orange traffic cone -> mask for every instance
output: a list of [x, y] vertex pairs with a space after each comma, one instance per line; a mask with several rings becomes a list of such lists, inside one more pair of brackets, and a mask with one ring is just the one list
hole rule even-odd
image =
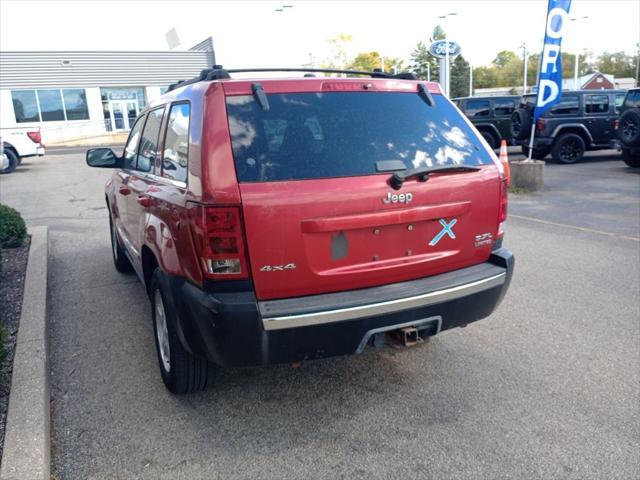
[[511, 182], [510, 167], [508, 158], [507, 147], [507, 143], [505, 139], [502, 139], [501, 142], [499, 155], [499, 159], [503, 166], [506, 182], [506, 186], [509, 187]]

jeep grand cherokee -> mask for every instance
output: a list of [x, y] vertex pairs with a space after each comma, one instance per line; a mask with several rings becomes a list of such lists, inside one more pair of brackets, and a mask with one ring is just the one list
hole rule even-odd
[[417, 343], [425, 337], [487, 317], [498, 306], [508, 287], [514, 266], [513, 255], [501, 246], [507, 206], [507, 180], [504, 168], [484, 140], [434, 83], [419, 82], [405, 74], [394, 76], [374, 72], [351, 78], [336, 77], [233, 79], [220, 67], [203, 71], [199, 77], [173, 85], [167, 93], [141, 113], [120, 156], [105, 148], [87, 151], [88, 165], [115, 169], [106, 186], [113, 259], [118, 271], [134, 270], [146, 288], [150, 300], [160, 371], [165, 384], [173, 393], [197, 392], [213, 382], [215, 366], [244, 366], [299, 361], [361, 352], [369, 345], [381, 346], [387, 333], [397, 334], [405, 344]]

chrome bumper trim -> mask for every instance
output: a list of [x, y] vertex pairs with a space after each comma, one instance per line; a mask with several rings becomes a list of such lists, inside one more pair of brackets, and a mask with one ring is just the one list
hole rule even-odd
[[394, 300], [352, 307], [303, 314], [263, 318], [264, 329], [268, 331], [324, 324], [396, 312], [408, 309], [422, 307], [460, 298], [487, 290], [504, 284], [508, 275], [504, 272], [499, 274], [473, 282], [446, 289]]

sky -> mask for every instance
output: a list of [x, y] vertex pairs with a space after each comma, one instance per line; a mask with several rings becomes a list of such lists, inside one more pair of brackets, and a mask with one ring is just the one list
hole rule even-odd
[[[500, 50], [522, 51], [519, 47], [524, 41], [533, 53], [541, 50], [547, 0], [378, 1], [374, 0], [344, 1], [211, 1], [148, 0], [144, 1], [101, 0], [63, 1], [0, 0], [0, 50], [168, 50], [165, 33], [175, 27], [184, 51], [208, 36], [213, 36], [217, 61], [228, 68], [257, 67], [294, 67], [309, 63], [311, 54], [316, 63], [324, 61], [330, 50], [326, 40], [344, 32], [354, 37], [348, 50], [351, 55], [364, 51], [377, 51], [387, 57], [397, 57], [408, 60], [418, 41], [427, 41], [434, 27], [440, 22], [451, 38], [461, 45], [463, 55], [476, 66], [488, 64]], [[640, 40], [640, 0], [572, 0], [571, 17], [589, 17], [568, 24], [563, 49], [569, 52], [587, 49], [596, 52], [624, 50], [633, 55]], [[442, 23], [437, 16], [456, 12]], [[276, 13], [283, 4], [294, 6]]]

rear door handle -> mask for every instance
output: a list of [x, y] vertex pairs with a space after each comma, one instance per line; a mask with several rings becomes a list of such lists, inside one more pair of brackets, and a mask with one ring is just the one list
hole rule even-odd
[[129, 188], [126, 186], [121, 186], [119, 189], [119, 193], [126, 196], [127, 194], [128, 196], [131, 192], [130, 188]]
[[153, 205], [153, 198], [144, 195], [140, 195], [137, 197], [137, 201], [141, 206], [145, 207], [149, 207]]

